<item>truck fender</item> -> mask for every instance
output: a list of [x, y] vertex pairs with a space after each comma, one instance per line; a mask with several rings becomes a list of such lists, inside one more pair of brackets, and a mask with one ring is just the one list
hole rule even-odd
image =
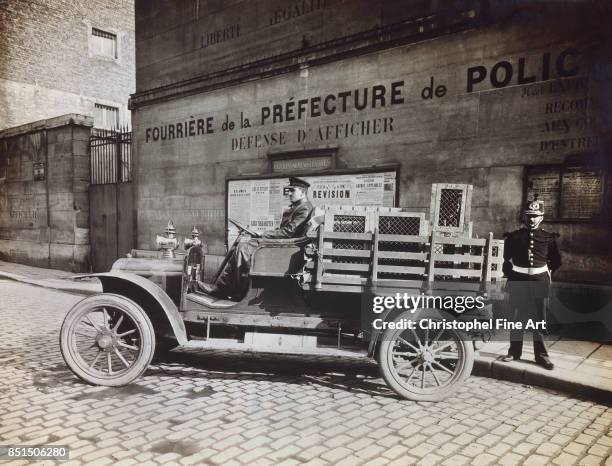
[[179, 345], [184, 345], [188, 342], [185, 325], [175, 304], [161, 288], [151, 281], [138, 275], [122, 272], [101, 273], [82, 275], [73, 278], [78, 279], [92, 277], [98, 278], [102, 284], [103, 292], [108, 293], [114, 293], [130, 299], [138, 304], [150, 318], [155, 328], [174, 335]]
[[[379, 340], [384, 330], [372, 329], [372, 330], [371, 336], [368, 347], [368, 357], [373, 357]], [[390, 321], [395, 319], [395, 317], [401, 313], [401, 310], [394, 308], [386, 308], [383, 312], [375, 317], [380, 319], [384, 322]]]

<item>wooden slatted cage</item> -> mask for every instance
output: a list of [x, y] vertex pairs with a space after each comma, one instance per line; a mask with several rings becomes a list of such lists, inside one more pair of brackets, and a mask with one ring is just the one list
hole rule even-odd
[[325, 221], [317, 234], [319, 255], [314, 283], [315, 288], [363, 285], [369, 283], [391, 283], [416, 285], [426, 283], [448, 283], [456, 281], [464, 283], [498, 283], [502, 277], [503, 249], [504, 242], [493, 238], [492, 232], [485, 238], [472, 238], [472, 227], [470, 218], [472, 186], [457, 184], [434, 184], [432, 188], [431, 218], [427, 220], [425, 212], [406, 212], [399, 208], [380, 207], [336, 206], [325, 209]]

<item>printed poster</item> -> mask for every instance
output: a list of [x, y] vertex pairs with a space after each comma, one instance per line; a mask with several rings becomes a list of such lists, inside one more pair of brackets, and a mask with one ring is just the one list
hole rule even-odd
[[562, 213], [562, 218], [575, 219], [589, 219], [596, 218], [599, 214], [601, 210], [601, 204], [603, 191], [602, 174], [600, 170], [578, 169], [569, 169], [563, 173], [561, 197]]
[[538, 199], [544, 202], [545, 219], [554, 219], [558, 217], [558, 203], [560, 187], [560, 171], [556, 168], [551, 169], [541, 169], [530, 171], [528, 175], [527, 199], [531, 200], [537, 195]]

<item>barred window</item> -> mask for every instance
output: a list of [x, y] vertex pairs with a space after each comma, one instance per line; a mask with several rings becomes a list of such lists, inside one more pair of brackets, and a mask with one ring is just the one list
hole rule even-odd
[[116, 34], [111, 33], [94, 28], [92, 28], [92, 52], [97, 55], [110, 57], [113, 58], [117, 58], [117, 38]]
[[110, 129], [114, 129], [118, 128], [119, 124], [119, 109], [116, 107], [109, 106], [96, 103], [94, 109], [94, 126], [97, 128]]

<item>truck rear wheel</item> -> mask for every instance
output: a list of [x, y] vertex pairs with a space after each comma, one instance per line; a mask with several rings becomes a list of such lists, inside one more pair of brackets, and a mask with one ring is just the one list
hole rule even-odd
[[[439, 330], [403, 329], [385, 329], [378, 347], [377, 358], [384, 380], [397, 394], [406, 399], [414, 401], [440, 401], [454, 393], [470, 375], [474, 364], [474, 355], [473, 342], [455, 330]], [[395, 323], [403, 319], [415, 319], [403, 314], [396, 318]]]
[[155, 333], [150, 319], [141, 307], [131, 300], [119, 295], [104, 293], [86, 298], [75, 305], [65, 317], [60, 333], [60, 348], [65, 361], [74, 374], [88, 383], [105, 386], [122, 386], [128, 384], [140, 376], [148, 367], [153, 357], [155, 346]]

